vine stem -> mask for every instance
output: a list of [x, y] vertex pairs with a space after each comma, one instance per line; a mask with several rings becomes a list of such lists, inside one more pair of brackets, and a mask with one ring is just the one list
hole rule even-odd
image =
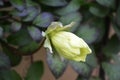
[[0, 12], [7, 11], [11, 11], [15, 8], [13, 7], [6, 7], [4, 8], [0, 8]]
[[99, 75], [102, 80], [105, 80], [105, 73], [103, 68], [102, 65], [103, 62], [106, 61], [106, 58], [103, 51], [102, 52], [102, 47], [106, 45], [109, 39], [110, 29], [110, 22], [111, 24], [110, 17], [108, 16], [106, 16], [105, 21], [105, 35], [103, 36], [102, 43], [100, 50], [99, 50], [101, 54], [99, 55], [101, 56], [98, 56], [100, 66], [100, 70]]
[[30, 55], [31, 65], [34, 61], [34, 59], [33, 55]]

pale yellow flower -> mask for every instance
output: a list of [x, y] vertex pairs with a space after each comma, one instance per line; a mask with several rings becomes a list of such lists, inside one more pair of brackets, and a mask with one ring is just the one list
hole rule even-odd
[[53, 22], [48, 28], [45, 33], [46, 41], [45, 39], [44, 47], [49, 48], [50, 52], [53, 53], [51, 45], [52, 45], [59, 54], [61, 56], [68, 59], [78, 61], [85, 61], [87, 54], [91, 53], [91, 49], [89, 47], [82, 38], [77, 37], [76, 35], [70, 32], [68, 32], [65, 30], [73, 26], [74, 23], [72, 22], [71, 24], [64, 26], [59, 22]]

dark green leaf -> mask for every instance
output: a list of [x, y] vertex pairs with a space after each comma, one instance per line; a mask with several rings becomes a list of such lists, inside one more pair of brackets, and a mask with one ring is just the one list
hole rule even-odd
[[94, 50], [92, 48], [92, 53], [88, 55], [87, 54], [86, 61], [86, 62], [91, 68], [95, 68], [97, 65], [97, 59], [95, 55]]
[[120, 41], [116, 35], [114, 35], [108, 42], [106, 46], [103, 47], [104, 55], [105, 53], [106, 57], [110, 58], [114, 55], [119, 53], [118, 52], [120, 51]]
[[5, 53], [9, 58], [10, 60], [11, 66], [15, 66], [19, 64], [21, 62], [22, 58], [22, 56], [15, 54], [17, 55], [14, 54], [12, 50], [6, 47], [7, 46], [3, 44], [2, 46]]
[[76, 35], [82, 38], [88, 43], [90, 44], [96, 41], [98, 37], [99, 34], [97, 29], [96, 28], [91, 26], [87, 24], [83, 25], [81, 25], [77, 30], [75, 33]]
[[91, 72], [91, 70], [89, 66], [85, 63], [84, 62], [80, 62], [70, 61], [70, 63], [73, 68], [76, 72], [84, 77], [89, 77]]
[[43, 74], [44, 70], [43, 63], [42, 61], [36, 61], [38, 62], [34, 62], [33, 65], [32, 63], [28, 70], [27, 75], [26, 74], [25, 80], [41, 80], [41, 78]]
[[12, 30], [10, 31], [16, 32], [20, 30], [22, 25], [22, 24], [18, 22], [13, 22], [10, 28]]
[[58, 78], [62, 75], [66, 68], [67, 64], [66, 65], [66, 60], [61, 61], [63, 60], [59, 59], [61, 58], [59, 57], [55, 54], [56, 55], [52, 55], [48, 50], [47, 53], [47, 62], [49, 67], [55, 78]]
[[82, 18], [81, 14], [77, 12], [72, 12], [74, 13], [70, 13], [66, 15], [62, 16], [61, 15], [60, 22], [61, 22], [65, 25], [70, 24], [72, 22], [76, 22], [74, 26], [72, 27], [70, 31], [74, 32], [80, 23], [82, 19]]
[[7, 39], [8, 43], [10, 43], [17, 46], [22, 46], [30, 43], [32, 40], [27, 30], [26, 29], [22, 29], [20, 30], [14, 34], [11, 34]]
[[23, 21], [32, 21], [34, 18], [35, 20], [35, 18], [40, 12], [40, 7], [28, 7], [27, 9], [28, 15], [25, 17], [24, 17]]
[[68, 3], [64, 0], [40, 0], [38, 1], [46, 5], [56, 7], [63, 6], [67, 4]]
[[81, 20], [84, 22], [91, 20], [91, 18], [95, 18], [94, 17], [89, 11], [87, 7], [87, 9], [83, 7], [82, 9], [81, 7], [82, 11], [81, 9], [81, 14], [83, 19]]
[[102, 66], [104, 70], [107, 75], [109, 80], [120, 80], [120, 74], [119, 76], [120, 72], [120, 64], [112, 64], [105, 62], [101, 64], [103, 65]]
[[[0, 78], [3, 78], [2, 79], [3, 80], [22, 80], [22, 79], [18, 73], [14, 70], [0, 70]], [[0, 79], [0, 80], [1, 80], [1, 79]]]
[[107, 7], [114, 8], [115, 6], [115, 0], [96, 0], [98, 3], [102, 5]]
[[25, 0], [26, 2], [26, 7], [35, 6], [39, 6], [37, 3], [36, 4], [34, 0]]
[[97, 39], [96, 42], [98, 42], [102, 40], [104, 35], [105, 35], [105, 26], [106, 28], [105, 24], [105, 20], [104, 20], [100, 18], [96, 18], [92, 20], [91, 19], [90, 26], [96, 28], [97, 30], [98, 35], [96, 35]]
[[21, 11], [22, 10], [26, 7], [23, 5], [25, 5], [23, 0], [9, 0], [12, 5], [16, 8]]
[[114, 62], [114, 63], [119, 64], [120, 64], [120, 55], [119, 54], [117, 55], [113, 55], [112, 58]]
[[35, 20], [32, 22], [36, 25], [42, 27], [48, 27], [53, 20], [53, 15], [51, 13], [47, 12], [42, 12], [44, 13], [39, 14]]
[[85, 4], [84, 0], [72, 0], [68, 5], [54, 12], [57, 13], [59, 15], [64, 15], [68, 14], [72, 12], [74, 12], [78, 10], [79, 10], [80, 7], [84, 2]]
[[9, 68], [10, 66], [10, 60], [9, 60], [8, 56], [1, 52], [0, 53], [0, 68]]
[[79, 75], [77, 78], [77, 80], [102, 80], [98, 77], [91, 77], [88, 79], [83, 77]]
[[42, 34], [42, 30], [41, 32], [38, 28], [34, 27], [28, 27], [28, 31], [33, 40], [38, 41], [39, 41], [43, 38]]
[[21, 10], [23, 11], [19, 11], [15, 9], [14, 10], [13, 9], [11, 13], [10, 11], [10, 14], [17, 17], [22, 17], [20, 18], [27, 16], [28, 14], [28, 13], [27, 9]]
[[31, 42], [31, 43], [20, 47], [19, 50], [24, 53], [25, 53], [24, 56], [25, 54], [28, 55], [26, 54], [30, 55], [31, 54], [39, 48], [39, 44], [34, 41]]
[[102, 6], [96, 5], [94, 5], [90, 7], [89, 10], [93, 15], [103, 18], [104, 17], [108, 14], [109, 10], [109, 9]]

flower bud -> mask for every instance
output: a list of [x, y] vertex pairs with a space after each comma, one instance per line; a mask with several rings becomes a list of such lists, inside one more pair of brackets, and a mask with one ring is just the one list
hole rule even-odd
[[53, 46], [55, 50], [59, 53], [59, 55], [70, 60], [79, 61], [85, 61], [87, 54], [91, 53], [91, 49], [89, 47], [85, 42], [85, 41], [74, 34], [70, 32], [68, 32], [65, 30], [73, 25], [73, 23], [70, 24], [63, 27], [61, 23], [59, 22], [53, 22], [48, 28], [45, 33], [46, 39], [44, 44], [44, 48], [45, 47], [49, 48], [50, 52], [53, 53], [52, 50], [51, 44]]

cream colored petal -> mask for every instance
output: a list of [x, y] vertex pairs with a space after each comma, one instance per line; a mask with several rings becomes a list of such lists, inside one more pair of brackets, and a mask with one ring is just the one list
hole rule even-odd
[[47, 36], [46, 39], [44, 43], [44, 47], [49, 49], [51, 54], [52, 53], [53, 53], [50, 41]]
[[49, 25], [45, 33], [47, 34], [57, 29], [58, 28], [63, 27], [62, 23], [58, 22], [52, 22], [50, 26]]
[[60, 31], [67, 30], [74, 26], [75, 22], [71, 22], [70, 24], [66, 25], [65, 26], [58, 29], [56, 30]]
[[[80, 48], [76, 48], [71, 46], [69, 43], [69, 37], [65, 36], [67, 35], [62, 34], [62, 32], [60, 32], [58, 33], [52, 37], [51, 42], [52, 40], [53, 45], [62, 49], [62, 48], [65, 49], [65, 50], [70, 52], [70, 53], [75, 55], [76, 54], [80, 54]], [[62, 45], [61, 46], [61, 44], [62, 44]]]
[[[88, 46], [83, 39], [80, 38], [74, 34], [70, 32], [62, 31], [58, 33], [62, 35], [60, 36], [65, 36], [65, 38], [69, 39], [69, 44], [74, 47], [80, 47], [78, 48], [83, 47], [88, 47]], [[64, 38], [63, 37], [63, 39], [64, 39]]]
[[71, 59], [77, 61], [81, 61], [85, 62], [86, 61], [86, 57], [87, 55], [83, 56], [79, 57], [81, 56], [74, 57]]
[[81, 53], [84, 53], [86, 56], [86, 54], [90, 54], [92, 52], [90, 48], [88, 47], [84, 47], [86, 48], [80, 48]]

